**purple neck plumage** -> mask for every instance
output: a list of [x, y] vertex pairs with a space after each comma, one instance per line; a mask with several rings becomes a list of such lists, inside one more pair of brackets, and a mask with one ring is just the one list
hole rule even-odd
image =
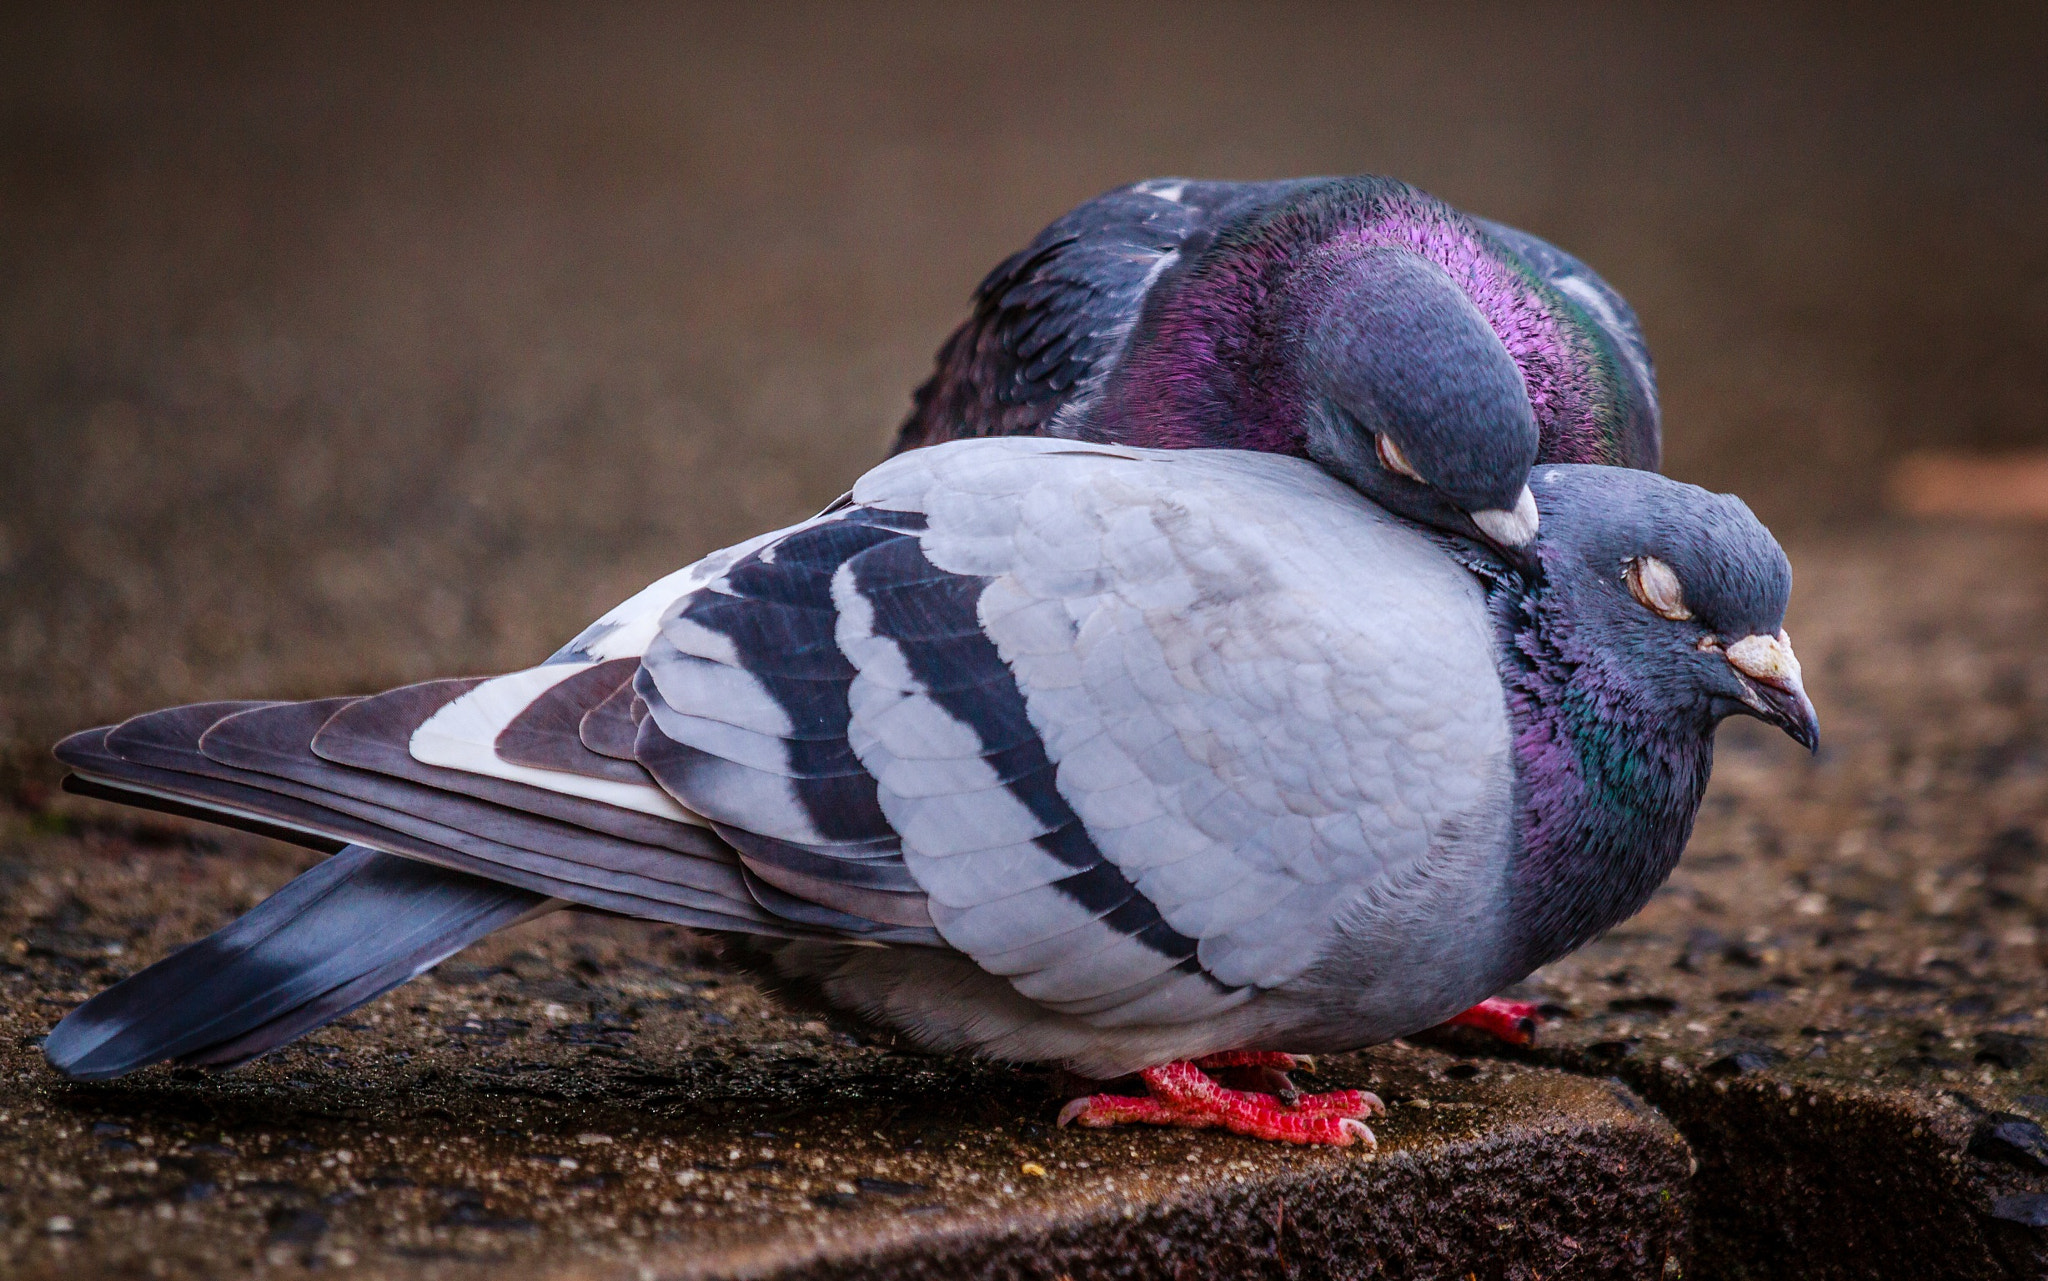
[[1304, 452], [1303, 408], [1309, 391], [1287, 331], [1285, 292], [1314, 260], [1390, 248], [1406, 249], [1447, 272], [1478, 308], [1520, 369], [1541, 432], [1540, 459], [1552, 462], [1610, 462], [1599, 356], [1584, 333], [1563, 318], [1554, 294], [1455, 209], [1390, 179], [1339, 182], [1217, 236], [1152, 292], [1116, 370], [1079, 427], [1085, 438], [1152, 447], [1221, 447], [1300, 455]]
[[1565, 607], [1540, 589], [1527, 595], [1505, 596], [1496, 602], [1517, 783], [1517, 850], [1508, 875], [1508, 926], [1526, 969], [1533, 969], [1576, 948], [1640, 909], [1669, 876], [1686, 844], [1712, 765], [1712, 726], [1652, 705], [1619, 673], [1609, 656], [1580, 642], [1562, 614]]

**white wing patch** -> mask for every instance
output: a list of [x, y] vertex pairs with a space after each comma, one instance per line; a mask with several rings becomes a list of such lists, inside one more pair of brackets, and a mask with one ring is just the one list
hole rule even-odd
[[1135, 189], [1160, 199], [1179, 204], [1189, 180], [1166, 178], [1144, 181], [1135, 185]]
[[408, 746], [411, 756], [422, 763], [520, 783], [685, 823], [704, 825], [703, 819], [680, 805], [651, 781], [646, 786], [509, 763], [495, 754], [495, 740], [507, 725], [548, 689], [593, 664], [556, 663], [489, 680], [439, 710], [415, 730]]
[[706, 820], [683, 806], [651, 781], [645, 786], [511, 763], [497, 756], [496, 737], [539, 696], [562, 681], [604, 660], [641, 657], [659, 634], [662, 616], [677, 599], [717, 581], [739, 560], [800, 526], [770, 532], [711, 554], [649, 585], [599, 618], [543, 665], [486, 681], [441, 709], [415, 730], [408, 750], [421, 763], [512, 781], [681, 822], [705, 826]]

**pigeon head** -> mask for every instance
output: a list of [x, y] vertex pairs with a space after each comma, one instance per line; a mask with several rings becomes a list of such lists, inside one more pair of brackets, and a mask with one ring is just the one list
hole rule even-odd
[[1503, 668], [1523, 810], [1508, 894], [1520, 973], [1555, 959], [1640, 909], [1671, 872], [1683, 850], [1710, 774], [1714, 727], [1731, 714], [1748, 714], [1775, 725], [1811, 749], [1819, 741], [1816, 717], [1783, 625], [1792, 574], [1781, 548], [1741, 501], [1643, 471], [1605, 466], [1543, 464], [1533, 471], [1530, 483], [1545, 516], [1536, 549], [1537, 569], [1525, 580], [1500, 579]]
[[1741, 500], [1646, 472], [1593, 466], [1545, 465], [1532, 474], [1532, 488], [1547, 518], [1538, 553], [1549, 607], [1571, 623], [1562, 658], [1591, 670], [1605, 696], [1630, 707], [1636, 718], [1674, 733], [1707, 732], [1729, 715], [1748, 714], [1776, 726], [1811, 750], [1818, 746], [1818, 723], [1783, 623], [1791, 585], [1791, 568], [1780, 546]]
[[1282, 309], [1300, 402], [1302, 442], [1306, 455], [1388, 509], [1439, 528], [1481, 538], [1511, 555], [1521, 554], [1538, 534], [1538, 508], [1526, 482], [1540, 445], [1538, 424], [1518, 367], [1486, 318], [1443, 268], [1406, 248], [1349, 241], [1327, 246], [1290, 274]]

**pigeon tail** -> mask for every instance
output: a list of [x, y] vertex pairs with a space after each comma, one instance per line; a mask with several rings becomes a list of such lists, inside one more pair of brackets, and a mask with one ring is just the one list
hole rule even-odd
[[109, 1079], [166, 1059], [222, 1069], [247, 1061], [315, 1030], [430, 968], [474, 941], [554, 904], [541, 894], [350, 844], [221, 930], [172, 954], [92, 998], [65, 1017], [48, 1036], [43, 1050], [52, 1066], [73, 1080]]

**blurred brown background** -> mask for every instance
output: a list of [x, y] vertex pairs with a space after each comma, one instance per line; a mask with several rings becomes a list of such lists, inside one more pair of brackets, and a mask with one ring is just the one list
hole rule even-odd
[[874, 459], [979, 275], [1071, 203], [1139, 176], [1386, 172], [1551, 239], [1594, 263], [1641, 311], [1660, 370], [1672, 473], [1744, 494], [1790, 541], [1879, 518], [1888, 461], [1914, 447], [1999, 449], [2048, 441], [2048, 29], [2036, 6], [1795, 15], [1777, 7], [1648, 13], [1644, 7], [1091, 5], [962, 7], [64, 6], [10, 20], [0, 67], [0, 747], [32, 793], [59, 732], [184, 698], [327, 693], [531, 662], [627, 592], [712, 546], [814, 510]]

